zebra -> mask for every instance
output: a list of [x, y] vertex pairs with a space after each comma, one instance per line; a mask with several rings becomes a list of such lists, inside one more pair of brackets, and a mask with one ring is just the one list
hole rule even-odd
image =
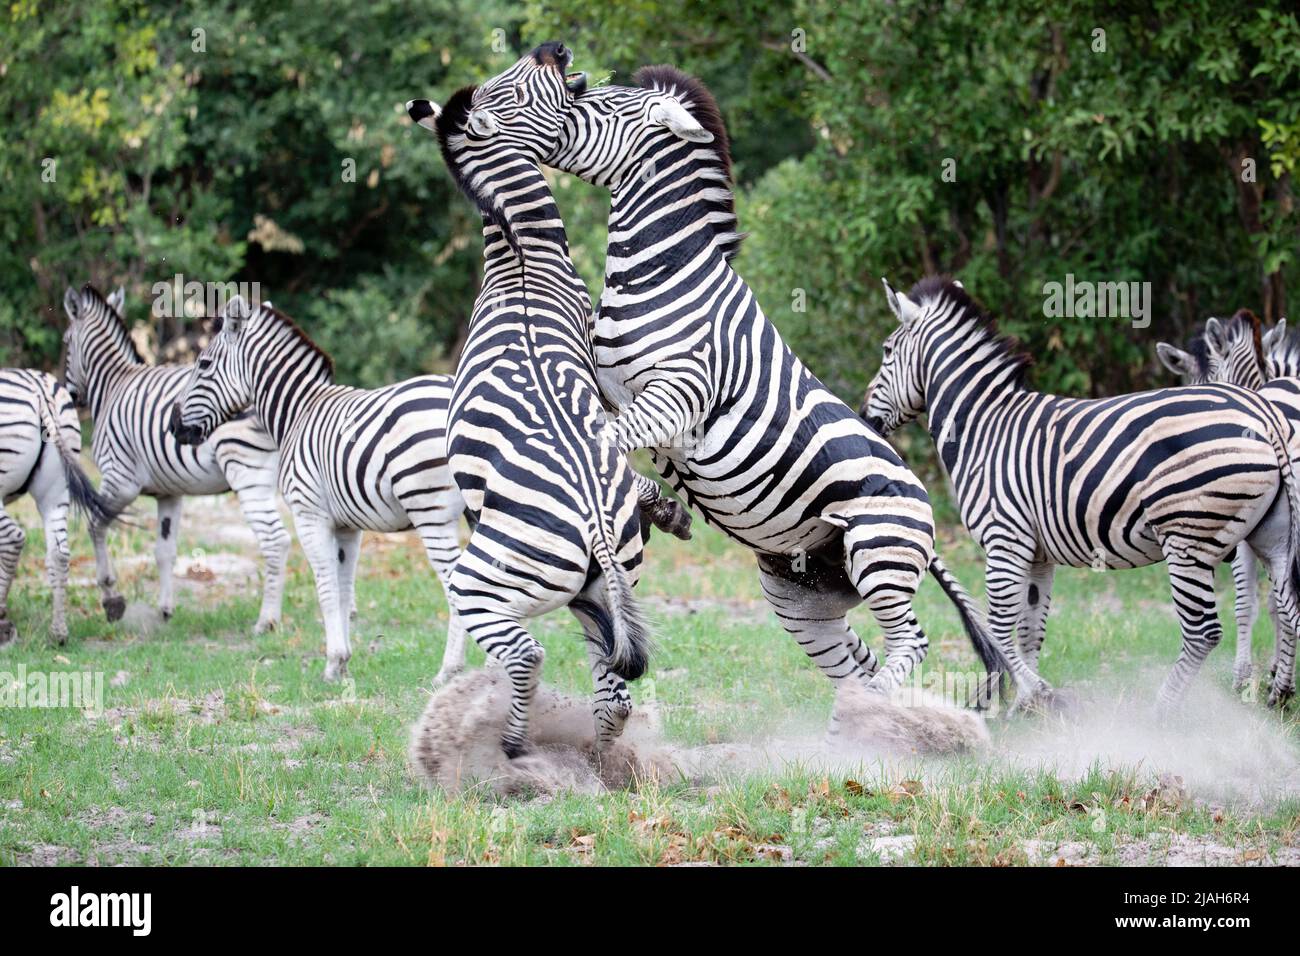
[[621, 730], [632, 706], [624, 681], [636, 679], [647, 669], [649, 634], [631, 592], [639, 577], [643, 544], [639, 484], [625, 457], [609, 438], [589, 340], [590, 299], [571, 259], [562, 221], [538, 161], [553, 147], [570, 100], [586, 86], [586, 74], [566, 75], [571, 53], [559, 42], [544, 43], [483, 85], [458, 90], [442, 108], [424, 99], [406, 104], [411, 120], [435, 133], [449, 171], [483, 216], [485, 272], [456, 374], [448, 426], [451, 471], [476, 525], [452, 575], [450, 591], [468, 634], [506, 671], [512, 686], [511, 708], [500, 744], [510, 759], [526, 752], [529, 714], [545, 652], [521, 623], [526, 619], [566, 605], [584, 628], [596, 691], [594, 711], [598, 747], [604, 749]]
[[[1278, 610], [1286, 634], [1269, 703], [1281, 704], [1293, 690], [1294, 634], [1300, 622], [1300, 499], [1287, 448], [1288, 423], [1271, 403], [1250, 391], [1226, 384], [1173, 388], [1091, 401], [1032, 392], [1025, 382], [1027, 359], [955, 280], [929, 276], [904, 295], [884, 283], [889, 304], [899, 324], [884, 342], [882, 363], [867, 392], [862, 411], [885, 434], [923, 414], [955, 493], [963, 523], [985, 552], [990, 628], [1010, 660], [1018, 688], [1033, 701], [1049, 689], [1037, 672], [1055, 567], [1128, 568], [1166, 562], [1182, 634], [1182, 650], [1158, 697], [1161, 712], [1170, 713], [1220, 635], [1214, 595], [1214, 568], [1244, 539], [1278, 582]], [[1020, 649], [1015, 646], [1016, 631], [1023, 621]]]
[[[1300, 349], [1291, 348], [1285, 336], [1285, 318], [1265, 333], [1257, 316], [1243, 307], [1227, 320], [1210, 317], [1203, 330], [1192, 338], [1187, 351], [1160, 341], [1156, 350], [1162, 364], [1186, 384], [1227, 383], [1259, 392], [1280, 408], [1292, 426], [1289, 449], [1293, 462], [1300, 454], [1300, 382], [1294, 378], [1300, 371]], [[1238, 545], [1232, 564], [1235, 597], [1236, 649], [1233, 672], [1233, 689], [1241, 690], [1251, 684], [1254, 674], [1250, 639], [1258, 612], [1256, 556], [1248, 546]], [[1276, 634], [1282, 634], [1277, 616], [1275, 595], [1270, 591], [1268, 607]]]
[[[7, 505], [26, 492], [34, 498], [44, 526], [47, 575], [52, 594], [51, 638], [60, 645], [67, 642], [66, 593], [70, 552], [68, 529], [68, 511], [73, 507], [101, 525], [115, 521], [116, 511], [98, 494], [80, 465], [81, 431], [77, 410], [67, 390], [49, 373], [27, 369], [0, 369], [0, 496]], [[8, 612], [8, 596], [25, 542], [25, 532], [0, 506], [0, 647], [12, 643], [18, 635]]]
[[[785, 343], [731, 263], [741, 241], [731, 193], [728, 136], [713, 98], [699, 81], [670, 67], [646, 67], [634, 76], [636, 86], [591, 88], [573, 101], [557, 143], [543, 162], [611, 190], [605, 285], [594, 321], [594, 349], [601, 387], [619, 412], [612, 426], [620, 451], [648, 448], [659, 472], [703, 519], [755, 553], [763, 593], [783, 627], [832, 682], [854, 680], [884, 694], [901, 685], [929, 648], [911, 605], [920, 580], [929, 568], [954, 604], [986, 669], [995, 674], [1005, 666], [981, 622], [981, 612], [934, 553], [934, 522], [927, 492], [892, 447], [812, 374]], [[865, 601], [886, 636], [884, 666], [850, 626], [845, 615]]]
[[[229, 300], [173, 409], [171, 431], [184, 444], [200, 444], [235, 416], [252, 406], [280, 450], [278, 489], [292, 512], [296, 533], [313, 571], [326, 634], [326, 681], [345, 678], [351, 653], [349, 634], [361, 533], [415, 530], [445, 591], [459, 553], [458, 521], [465, 505], [451, 478], [446, 459], [446, 418], [452, 392], [451, 376], [429, 374], [370, 391], [333, 383], [333, 361], [286, 315], [266, 302], [254, 308], [239, 295]], [[453, 608], [450, 615], [443, 661], [434, 686], [443, 684], [462, 668], [464, 660], [464, 631]]]
[[[260, 634], [277, 627], [280, 617], [290, 539], [281, 519], [275, 497], [277, 452], [273, 439], [251, 414], [226, 424], [200, 447], [182, 447], [169, 432], [171, 407], [190, 377], [191, 369], [184, 366], [146, 366], [121, 319], [125, 293], [120, 288], [106, 299], [89, 283], [78, 292], [67, 288], [63, 303], [70, 322], [64, 334], [66, 385], [75, 402], [88, 407], [94, 424], [91, 454], [101, 474], [101, 493], [115, 511], [123, 509], [142, 493], [157, 498], [158, 529], [155, 550], [160, 580], [159, 608], [165, 619], [174, 612], [173, 575], [184, 495], [215, 495], [234, 490], [244, 517], [256, 536], [265, 565], [262, 604], [254, 632]], [[110, 622], [122, 618], [126, 600], [115, 590], [116, 579], [107, 547], [105, 524], [90, 522], [103, 607]]]

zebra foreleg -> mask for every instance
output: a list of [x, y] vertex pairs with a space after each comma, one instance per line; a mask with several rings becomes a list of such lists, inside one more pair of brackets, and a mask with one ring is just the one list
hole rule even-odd
[[[1253, 675], [1252, 644], [1253, 629], [1258, 613], [1258, 594], [1257, 567], [1254, 552], [1247, 543], [1243, 542], [1236, 548], [1232, 565], [1236, 629], [1236, 649], [1233, 671], [1233, 689], [1239, 691], [1251, 682]], [[1270, 597], [1270, 611], [1274, 606]]]
[[13, 518], [0, 508], [0, 647], [13, 642], [17, 635], [15, 626], [9, 618], [7, 600], [10, 589], [16, 574], [22, 550], [25, 543], [25, 533]]
[[236, 494], [244, 518], [255, 534], [264, 563], [264, 576], [262, 604], [253, 633], [261, 634], [277, 628], [281, 618], [287, 559], [291, 544], [291, 538], [281, 519], [277, 505], [275, 487], [262, 481], [251, 483], [232, 480], [228, 470], [227, 478]]
[[155, 556], [159, 571], [160, 583], [159, 609], [164, 619], [170, 619], [174, 612], [175, 603], [174, 590], [174, 571], [183, 499], [179, 496], [157, 497], [158, 532], [155, 544]]
[[330, 519], [323, 516], [295, 513], [295, 522], [299, 540], [313, 571], [325, 633], [327, 660], [324, 675], [326, 681], [333, 682], [346, 676], [351, 653], [346, 626], [347, 605], [343, 603], [340, 592], [339, 569], [346, 558], [346, 552], [341, 549]]
[[865, 686], [878, 669], [878, 662], [870, 648], [859, 639], [846, 620], [847, 612], [862, 602], [861, 596], [854, 590], [842, 569], [818, 566], [811, 572], [801, 573], [792, 569], [790, 560], [761, 554], [758, 558], [761, 586], [765, 597], [782, 626], [828, 679], [836, 683], [849, 678]]
[[[66, 616], [66, 594], [70, 553], [67, 524], [70, 502], [67, 482], [59, 465], [55, 465], [32, 490], [33, 495], [42, 518], [46, 543], [46, 562], [47, 576], [52, 596], [52, 616], [49, 635], [58, 644], [66, 643], [68, 635]], [[53, 463], [55, 457], [47, 455], [47, 460]]]
[[1183, 699], [1187, 688], [1208, 655], [1219, 642], [1222, 634], [1218, 618], [1214, 584], [1214, 569], [1212, 565], [1196, 556], [1183, 553], [1166, 543], [1164, 548], [1175, 608], [1180, 624], [1182, 639], [1181, 650], [1172, 670], [1159, 691], [1158, 702], [1160, 711], [1167, 717]]
[[643, 521], [648, 520], [653, 526], [682, 540], [690, 540], [691, 536], [690, 528], [692, 519], [689, 511], [674, 499], [664, 494], [659, 484], [653, 478], [634, 472], [638, 501]]

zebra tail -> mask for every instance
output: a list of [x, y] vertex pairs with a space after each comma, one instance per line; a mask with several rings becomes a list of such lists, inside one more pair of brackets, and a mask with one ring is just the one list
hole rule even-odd
[[997, 687], [1000, 700], [1007, 701], [1009, 693], [1009, 666], [1001, 650], [990, 636], [982, 613], [974, 600], [945, 566], [936, 554], [929, 565], [930, 571], [946, 595], [956, 608], [966, 632], [988, 675], [978, 693], [974, 706], [984, 708], [992, 699], [993, 688]]
[[594, 549], [594, 559], [599, 565], [607, 588], [609, 614], [597, 618], [608, 663], [612, 671], [624, 680], [636, 680], [644, 674], [648, 666], [651, 642], [648, 628], [638, 604], [632, 594], [626, 573], [613, 558], [602, 539]]
[[117, 521], [120, 515], [96, 490], [89, 477], [81, 466], [77, 455], [64, 441], [61, 425], [49, 397], [44, 388], [38, 387], [42, 420], [48, 441], [54, 445], [60, 457], [71, 502], [75, 510], [97, 526], [105, 526]]

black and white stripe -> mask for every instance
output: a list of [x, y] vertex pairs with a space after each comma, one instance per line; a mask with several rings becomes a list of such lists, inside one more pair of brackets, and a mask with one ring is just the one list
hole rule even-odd
[[[445, 590], [459, 553], [458, 522], [465, 507], [447, 466], [446, 423], [452, 388], [451, 376], [427, 375], [371, 391], [333, 384], [333, 362], [286, 316], [267, 303], [253, 308], [237, 297], [228, 303], [216, 334], [200, 356], [176, 407], [173, 431], [183, 442], [198, 443], [250, 405], [280, 448], [279, 489], [291, 511], [300, 542], [313, 569], [326, 635], [326, 680], [344, 676], [351, 651], [349, 635], [361, 532], [416, 531]], [[464, 630], [452, 609], [438, 684], [464, 667]]]
[[[168, 618], [174, 610], [173, 576], [183, 497], [235, 491], [242, 513], [255, 535], [265, 563], [263, 598], [255, 633], [273, 628], [280, 619], [287, 556], [291, 541], [278, 512], [275, 491], [277, 453], [274, 442], [252, 414], [222, 425], [202, 446], [182, 446], [169, 431], [171, 408], [190, 378], [189, 366], [146, 366], [132, 342], [121, 316], [123, 293], [120, 289], [107, 300], [88, 284], [79, 293], [68, 288], [63, 302], [70, 321], [65, 334], [66, 363], [65, 381], [76, 402], [88, 406], [94, 423], [92, 454], [101, 475], [101, 494], [118, 511], [142, 494], [156, 497], [159, 523], [155, 552], [160, 574], [160, 610]], [[116, 580], [107, 548], [104, 525], [94, 521], [91, 527], [103, 604], [109, 620], [121, 618], [126, 601], [115, 589]]]
[[[886, 339], [882, 364], [867, 396], [863, 412], [889, 432], [923, 413], [954, 488], [963, 523], [986, 552], [990, 629], [1008, 656], [1022, 693], [1033, 695], [1046, 688], [1033, 666], [1043, 635], [1053, 570], [1057, 565], [1114, 570], [1166, 562], [1182, 632], [1182, 651], [1159, 696], [1166, 709], [1180, 699], [1203, 660], [1220, 639], [1213, 569], [1244, 540], [1279, 582], [1279, 614], [1287, 634], [1271, 699], [1276, 702], [1291, 694], [1295, 633], [1300, 617], [1296, 586], [1300, 585], [1300, 501], [1286, 443], [1290, 426], [1272, 404], [1251, 391], [1226, 385], [1173, 388], [1097, 400], [1080, 400], [1036, 393], [1024, 384], [1025, 357], [1016, 353], [957, 282], [927, 278], [905, 296], [885, 287], [900, 326]], [[1029, 622], [1017, 648], [1017, 627]]]
[[597, 695], [595, 715], [601, 745], [620, 732], [631, 705], [621, 678], [636, 679], [646, 668], [648, 636], [631, 594], [642, 561], [642, 531], [634, 474], [607, 430], [588, 337], [589, 297], [570, 259], [564, 227], [538, 161], [554, 144], [573, 92], [586, 78], [565, 82], [569, 53], [562, 45], [548, 42], [481, 87], [460, 89], [441, 110], [424, 99], [407, 104], [411, 117], [436, 133], [450, 172], [483, 214], [485, 273], [456, 376], [449, 423], [451, 470], [477, 523], [452, 577], [452, 598], [469, 634], [509, 674], [514, 695], [502, 747], [512, 757], [526, 749], [528, 718], [545, 652], [522, 624], [526, 619], [567, 605], [579, 619], [587, 636]]
[[[68, 533], [68, 511], [73, 506], [98, 523], [110, 523], [116, 513], [95, 491], [79, 462], [81, 431], [76, 407], [67, 390], [51, 374], [27, 369], [0, 369], [0, 497], [6, 505], [25, 493], [32, 495], [42, 519], [46, 548], [47, 577], [52, 593], [51, 638], [61, 645], [67, 640], [66, 593], [70, 552]], [[0, 647], [16, 638], [16, 629], [8, 613], [7, 598], [14, 579], [25, 540], [24, 530], [0, 507]]]
[[[934, 555], [934, 524], [928, 494], [892, 448], [812, 374], [784, 342], [730, 262], [740, 242], [730, 189], [730, 160], [726, 132], [713, 99], [699, 82], [667, 66], [639, 71], [634, 86], [591, 89], [575, 99], [558, 142], [544, 161], [612, 190], [605, 286], [593, 331], [601, 387], [619, 410], [615, 429], [620, 449], [649, 448], [660, 473], [708, 522], [757, 553], [763, 591], [782, 624], [830, 679], [855, 679], [885, 693], [897, 687], [927, 652], [928, 642], [911, 609], [918, 582], [930, 567], [955, 604], [987, 668], [1002, 666], [983, 628], [978, 609]], [[885, 633], [886, 655], [883, 668], [847, 623], [846, 612], [865, 601]]]
[[[1300, 455], [1300, 381], [1294, 377], [1300, 370], [1300, 348], [1285, 333], [1285, 318], [1265, 333], [1259, 319], [1249, 309], [1242, 309], [1226, 320], [1211, 318], [1184, 350], [1159, 342], [1156, 349], [1162, 363], [1188, 384], [1222, 383], [1236, 385], [1259, 392], [1280, 408], [1292, 426], [1288, 448], [1294, 463]], [[1236, 652], [1234, 663], [1234, 687], [1241, 690], [1250, 684], [1254, 678], [1251, 638], [1258, 611], [1257, 562], [1249, 546], [1239, 545], [1232, 562], [1235, 600]], [[1277, 639], [1270, 675], [1276, 676], [1276, 652], [1284, 633], [1277, 616], [1276, 594], [1270, 589], [1268, 606]]]

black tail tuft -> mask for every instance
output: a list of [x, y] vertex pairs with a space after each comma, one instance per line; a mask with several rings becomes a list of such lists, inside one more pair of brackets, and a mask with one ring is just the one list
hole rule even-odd
[[1009, 666], [1002, 652], [988, 633], [986, 624], [972, 598], [943, 564], [936, 555], [928, 568], [945, 594], [956, 608], [966, 632], [988, 675], [987, 682], [978, 695], [975, 706], [984, 707], [991, 701], [993, 688], [997, 686], [999, 699], [1005, 703], [1009, 698]]
[[120, 518], [121, 512], [115, 509], [95, 489], [88, 476], [81, 467], [76, 458], [60, 449], [65, 476], [71, 502], [76, 511], [86, 516], [91, 523], [97, 526], [103, 526], [114, 523]]

